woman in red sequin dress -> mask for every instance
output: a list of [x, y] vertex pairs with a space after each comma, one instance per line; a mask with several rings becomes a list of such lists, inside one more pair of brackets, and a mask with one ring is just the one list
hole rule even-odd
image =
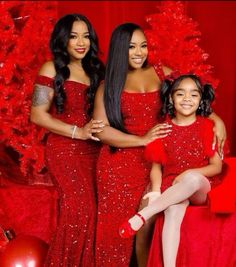
[[[149, 182], [149, 176], [150, 164], [145, 161], [143, 155], [144, 145], [160, 136], [165, 136], [166, 130], [169, 129], [167, 125], [158, 124], [158, 115], [160, 107], [159, 89], [160, 79], [164, 76], [163, 69], [159, 66], [154, 67], [147, 65], [146, 61], [147, 57], [147, 46], [146, 39], [141, 29], [135, 24], [128, 23], [118, 26], [112, 35], [104, 84], [100, 86], [96, 95], [95, 102], [94, 118], [103, 120], [106, 125], [102, 134], [98, 134], [99, 139], [104, 143], [98, 160], [97, 171], [98, 203], [98, 219], [96, 241], [96, 267], [122, 267], [129, 266], [132, 252], [133, 240], [123, 240], [120, 238], [117, 230], [120, 223], [138, 209], [143, 193]], [[145, 242], [143, 248], [147, 247], [145, 240], [147, 239], [142, 237], [141, 241]], [[143, 260], [148, 257], [146, 252], [146, 257], [143, 255]], [[164, 70], [169, 73], [167, 68]]]
[[144, 197], [149, 199], [148, 206], [140, 211], [120, 227], [120, 233], [122, 237], [128, 237], [134, 235], [142, 226], [145, 220], [158, 213], [164, 210], [164, 222], [162, 236], [163, 259], [165, 267], [172, 267], [176, 265], [176, 259], [180, 236], [180, 228], [188, 203], [200, 205], [205, 203], [207, 199], [207, 194], [212, 187], [220, 183], [219, 177], [215, 176], [221, 172], [222, 164], [219, 154], [212, 148], [213, 132], [213, 125], [212, 121], [205, 117], [211, 113], [210, 104], [214, 98], [214, 92], [211, 86], [207, 84], [202, 84], [197, 76], [190, 74], [181, 76], [172, 82], [166, 80], [161, 87], [161, 97], [163, 101], [162, 111], [164, 115], [168, 113], [172, 119], [166, 119], [172, 126], [172, 131], [166, 138], [156, 140], [148, 145], [145, 150], [146, 159], [153, 162], [150, 176], [152, 184], [152, 192], [147, 193]]
[[95, 169], [97, 159], [100, 148], [96, 138], [93, 134], [102, 130], [103, 126], [101, 121], [92, 120], [90, 114], [93, 107], [93, 100], [96, 89], [103, 78], [104, 68], [102, 63], [97, 56], [98, 47], [96, 34], [86, 17], [78, 14], [71, 14], [63, 17], [57, 22], [51, 36], [50, 45], [54, 60], [46, 63], [42, 66], [36, 79], [31, 110], [31, 120], [38, 125], [47, 129], [48, 133], [46, 148], [46, 161], [48, 170], [59, 192], [59, 212], [57, 229], [50, 246], [45, 266], [82, 267], [94, 267], [94, 243], [97, 211], [96, 204]]

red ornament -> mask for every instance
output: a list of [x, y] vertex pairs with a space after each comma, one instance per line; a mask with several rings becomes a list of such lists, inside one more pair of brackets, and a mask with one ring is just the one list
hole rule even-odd
[[47, 253], [48, 247], [47, 243], [46, 243], [42, 240], [36, 237], [27, 235], [20, 235], [22, 236], [18, 236], [14, 239], [9, 241], [2, 253], [0, 255], [0, 259], [1, 267], [19, 267], [17, 266], [26, 267], [42, 267]]

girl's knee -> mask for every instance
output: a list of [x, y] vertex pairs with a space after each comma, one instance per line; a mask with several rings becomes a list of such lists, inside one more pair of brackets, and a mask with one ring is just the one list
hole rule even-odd
[[199, 173], [198, 172], [190, 171], [183, 177], [182, 181], [189, 187], [194, 191], [197, 191], [202, 188], [209, 188], [210, 191], [210, 185], [208, 179], [206, 177]]

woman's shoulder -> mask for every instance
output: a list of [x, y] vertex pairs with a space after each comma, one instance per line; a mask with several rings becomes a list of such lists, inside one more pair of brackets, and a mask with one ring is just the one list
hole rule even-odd
[[160, 79], [162, 81], [164, 80], [166, 76], [170, 75], [173, 71], [173, 70], [168, 67], [163, 65], [159, 63], [160, 64], [155, 64], [152, 66]]
[[163, 66], [162, 64], [162, 69], [165, 76], [168, 75], [170, 75], [173, 71], [173, 70], [166, 66]]
[[56, 74], [56, 72], [53, 61], [48, 61], [44, 63], [41, 67], [38, 73], [38, 75], [45, 76], [50, 78], [54, 78]]

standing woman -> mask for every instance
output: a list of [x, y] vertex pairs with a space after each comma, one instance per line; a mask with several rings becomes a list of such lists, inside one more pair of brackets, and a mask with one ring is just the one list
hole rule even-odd
[[[93, 119], [102, 120], [105, 125], [103, 131], [95, 135], [104, 143], [98, 159], [97, 172], [98, 200], [98, 219], [96, 241], [96, 267], [126, 267], [130, 265], [133, 243], [133, 239], [121, 239], [118, 232], [119, 224], [133, 212], [138, 210], [144, 192], [148, 185], [151, 166], [144, 158], [144, 149], [146, 145], [155, 139], [167, 136], [171, 129], [169, 124], [161, 124], [158, 116], [161, 105], [159, 91], [160, 85], [165, 75], [169, 74], [171, 70], [160, 65], [152, 66], [147, 64], [148, 51], [146, 38], [142, 30], [138, 25], [131, 23], [126, 23], [119, 26], [113, 31], [110, 44], [104, 84], [101, 84], [96, 94]], [[148, 238], [150, 226], [146, 223], [144, 227], [140, 230], [136, 238], [136, 252], [139, 267], [145, 267], [148, 254]], [[218, 138], [225, 139], [225, 128], [220, 118], [213, 114]]]
[[94, 95], [100, 82], [104, 77], [104, 66], [98, 58], [98, 42], [95, 32], [87, 18], [79, 14], [70, 14], [63, 17], [57, 22], [51, 35], [50, 46], [53, 57], [53, 61], [46, 62], [41, 68], [35, 82], [31, 111], [31, 121], [48, 130], [46, 149], [46, 159], [48, 170], [58, 190], [60, 199], [59, 206], [59, 215], [57, 229], [50, 245], [49, 252], [44, 266], [83, 267], [94, 267], [94, 242], [96, 222], [95, 172], [95, 167], [100, 147], [97, 138], [92, 135], [103, 130], [102, 121], [93, 120], [90, 115], [93, 108]]
[[[96, 267], [128, 267], [130, 263], [133, 241], [121, 239], [118, 233], [119, 222], [122, 222], [122, 218], [127, 218], [132, 211], [137, 211], [139, 207], [143, 193], [148, 184], [149, 180], [150, 163], [145, 160], [143, 155], [145, 145], [157, 138], [166, 136], [169, 130], [168, 125], [158, 124], [158, 115], [160, 107], [159, 89], [160, 85], [160, 81], [164, 76], [163, 69], [159, 66], [154, 67], [147, 64], [147, 42], [143, 32], [138, 25], [131, 23], [127, 23], [119, 26], [113, 31], [110, 44], [104, 84], [99, 87], [95, 98], [94, 115], [94, 119], [103, 120], [105, 126], [103, 131], [96, 136], [104, 143], [99, 157], [97, 169], [98, 203], [98, 220], [96, 242]], [[145, 241], [147, 237], [139, 240], [145, 243], [136, 247], [142, 249], [136, 253], [141, 256], [139, 260], [145, 262], [148, 247]], [[166, 75], [169, 70], [165, 67]], [[139, 262], [140, 267], [144, 265]]]

